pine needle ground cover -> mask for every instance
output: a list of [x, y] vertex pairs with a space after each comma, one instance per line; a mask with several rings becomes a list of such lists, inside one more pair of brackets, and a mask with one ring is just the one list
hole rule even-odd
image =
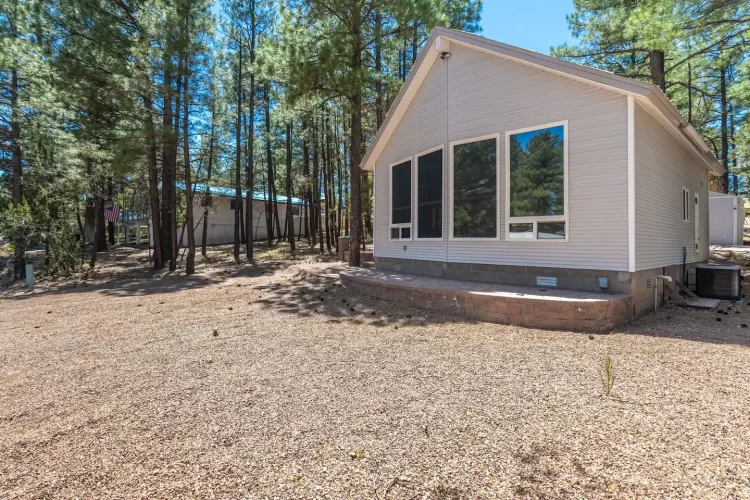
[[[662, 497], [750, 497], [750, 346], [750, 307], [722, 304], [722, 313], [665, 309], [611, 335], [586, 335], [470, 322], [355, 295], [339, 285], [336, 274], [339, 264], [309, 260], [264, 260], [254, 268], [233, 266], [230, 253], [212, 253], [209, 264], [199, 262], [195, 276], [151, 276], [143, 252], [120, 256], [114, 252], [95, 275], [66, 282], [31, 295], [5, 293], [0, 314], [0, 497], [210, 497], [230, 498], [297, 497], [355, 498]], [[606, 358], [616, 381], [607, 396], [601, 382]]]

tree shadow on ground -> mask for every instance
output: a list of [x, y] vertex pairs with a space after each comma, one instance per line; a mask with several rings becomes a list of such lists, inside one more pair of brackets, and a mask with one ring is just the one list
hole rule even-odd
[[616, 330], [615, 333], [674, 339], [716, 344], [726, 344], [750, 347], [750, 303], [739, 303], [723, 302], [713, 311], [690, 309], [678, 306], [667, 306], [637, 320], [630, 324]]
[[[321, 273], [302, 271], [284, 281], [257, 285], [253, 287], [262, 294], [255, 302], [284, 314], [293, 314], [303, 318], [318, 314], [326, 315], [330, 324], [367, 325], [383, 328], [394, 328], [402, 326], [425, 326], [429, 324], [464, 323], [479, 323], [479, 321], [442, 311], [421, 309], [372, 297], [355, 292], [341, 285], [336, 267]], [[715, 311], [692, 310], [674, 306], [669, 306], [629, 324], [614, 330], [615, 334], [650, 336], [717, 344], [729, 344], [750, 347], [750, 304], [734, 304], [725, 302]]]
[[253, 302], [283, 314], [290, 314], [305, 318], [315, 315], [324, 315], [328, 317], [327, 322], [333, 325], [368, 325], [381, 328], [398, 328], [402, 326], [426, 326], [430, 324], [443, 324], [453, 322], [473, 323], [472, 320], [457, 317], [437, 311], [419, 309], [403, 304], [398, 304], [357, 293], [343, 286], [340, 282], [337, 268], [332, 268], [320, 273], [316, 273], [305, 270], [296, 273], [285, 281], [257, 285], [253, 288], [261, 293], [261, 297]]
[[25, 290], [22, 283], [6, 290], [0, 297], [16, 300], [42, 296], [97, 292], [112, 296], [144, 296], [177, 292], [189, 289], [195, 289], [221, 283], [233, 277], [257, 277], [275, 273], [294, 264], [294, 262], [265, 262], [255, 265], [238, 266], [233, 263], [222, 263], [206, 269], [198, 268], [196, 274], [187, 277], [182, 269], [174, 272], [166, 270], [154, 271], [147, 257], [138, 259], [126, 254], [115, 256], [114, 261], [124, 260], [115, 267], [98, 268], [92, 272], [85, 272], [71, 278], [43, 281], [33, 290]]

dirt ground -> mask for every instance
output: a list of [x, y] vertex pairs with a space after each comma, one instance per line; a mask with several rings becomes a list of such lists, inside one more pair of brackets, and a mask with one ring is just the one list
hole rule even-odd
[[[257, 267], [235, 266], [225, 253], [215, 252], [194, 277], [149, 272], [146, 253], [123, 249], [102, 258], [103, 268], [88, 277], [41, 283], [34, 294], [6, 289], [0, 307], [0, 495], [1, 499], [62, 497], [377, 498], [599, 498], [669, 497], [674, 498], [750, 498], [750, 337], [748, 304], [722, 304], [721, 313], [668, 308], [611, 334], [594, 336], [470, 322], [357, 295], [338, 285], [338, 263], [283, 259], [283, 251], [265, 254]], [[612, 395], [605, 397], [601, 381], [602, 366], [609, 353], [616, 378]]]

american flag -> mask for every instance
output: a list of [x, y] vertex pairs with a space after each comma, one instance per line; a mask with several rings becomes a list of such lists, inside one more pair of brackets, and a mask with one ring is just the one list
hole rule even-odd
[[105, 211], [105, 220], [116, 224], [118, 220], [120, 211], [120, 207], [118, 204], [114, 204], [111, 208], [107, 208]]

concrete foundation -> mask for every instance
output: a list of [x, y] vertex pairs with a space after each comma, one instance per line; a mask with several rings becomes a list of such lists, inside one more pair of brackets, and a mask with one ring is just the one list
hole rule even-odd
[[[446, 262], [380, 257], [375, 257], [376, 268], [385, 271], [392, 271], [439, 278], [530, 287], [537, 287], [537, 277], [557, 278], [557, 289], [563, 289], [614, 294], [627, 294], [632, 296], [632, 308], [629, 320], [635, 319], [655, 310], [654, 305], [654, 288], [656, 288], [656, 301], [659, 308], [672, 298], [668, 292], [665, 300], [663, 281], [654, 279], [659, 275], [665, 275], [684, 282], [682, 265], [675, 265], [659, 268], [634, 272], [580, 269], [568, 269], [548, 267], [512, 266]], [[607, 288], [600, 288], [600, 278], [607, 278]], [[689, 269], [699, 263], [692, 263], [685, 266]]]

